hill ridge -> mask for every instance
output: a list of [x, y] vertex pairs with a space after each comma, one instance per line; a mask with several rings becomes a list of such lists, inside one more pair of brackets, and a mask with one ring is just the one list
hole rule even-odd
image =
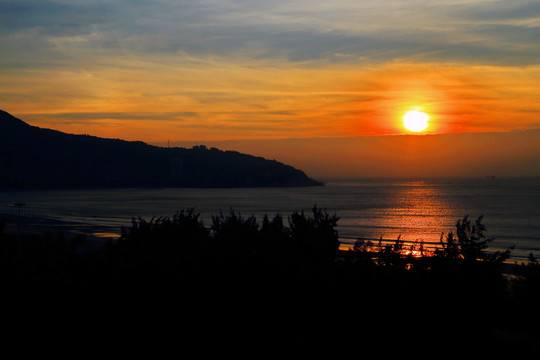
[[233, 151], [224, 151], [202, 145], [191, 148], [164, 148], [138, 141], [104, 138], [88, 135], [67, 134], [59, 131], [32, 126], [4, 111], [0, 111], [0, 188], [61, 188], [108, 187], [244, 187], [319, 186], [323, 184], [308, 177], [303, 171], [277, 161]]

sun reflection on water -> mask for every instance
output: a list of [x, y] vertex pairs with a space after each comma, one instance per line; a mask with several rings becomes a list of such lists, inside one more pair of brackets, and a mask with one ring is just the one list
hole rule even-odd
[[397, 183], [383, 200], [372, 211], [377, 212], [377, 216], [373, 216], [369, 219], [364, 219], [365, 225], [369, 225], [369, 233], [359, 234], [357, 235], [376, 242], [381, 239], [385, 242], [393, 242], [399, 238], [406, 243], [404, 248], [414, 256], [421, 254], [410, 247], [416, 242], [424, 242], [427, 248], [431, 244], [438, 244], [442, 233], [454, 230], [455, 220], [461, 216], [455, 210], [439, 187], [427, 181], [407, 181]]

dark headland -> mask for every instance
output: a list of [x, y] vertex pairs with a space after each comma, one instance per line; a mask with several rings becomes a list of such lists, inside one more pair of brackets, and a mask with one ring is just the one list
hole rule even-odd
[[0, 188], [71, 188], [94, 187], [187, 187], [191, 188], [260, 187], [275, 187], [320, 186], [322, 183], [308, 177], [303, 171], [277, 161], [231, 151], [223, 151], [202, 145], [191, 148], [168, 148], [153, 146], [140, 141], [130, 141], [102, 138], [86, 135], [75, 135], [32, 126], [0, 109]]

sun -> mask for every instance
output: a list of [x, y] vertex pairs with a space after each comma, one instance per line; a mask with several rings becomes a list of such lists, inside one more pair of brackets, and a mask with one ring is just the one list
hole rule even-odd
[[409, 111], [403, 116], [404, 126], [408, 130], [414, 132], [418, 132], [422, 131], [426, 129], [428, 125], [429, 116], [426, 113], [413, 110]]

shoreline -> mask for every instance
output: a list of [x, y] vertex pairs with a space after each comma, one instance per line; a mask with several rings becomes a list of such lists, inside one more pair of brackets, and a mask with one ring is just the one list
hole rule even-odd
[[[113, 242], [119, 238], [121, 234], [121, 228], [117, 228], [117, 232], [113, 232], [110, 226], [106, 226], [86, 223], [69, 221], [46, 217], [20, 215], [21, 222], [20, 233], [30, 235], [42, 235], [48, 233], [56, 236], [62, 234], [65, 238], [70, 240], [81, 236], [85, 237], [86, 247], [97, 248], [104, 246], [108, 242]], [[0, 213], [0, 221], [7, 221], [3, 231], [6, 233], [17, 234], [19, 230], [18, 225], [18, 215], [6, 213]], [[511, 256], [504, 264], [504, 268], [503, 273], [508, 276], [513, 276], [515, 267], [522, 264], [527, 263], [527, 259], [521, 259]], [[353, 249], [353, 244], [349, 244], [340, 242], [339, 251], [345, 253]], [[393, 241], [388, 241], [388, 243], [393, 243]]]
[[[84, 236], [88, 245], [99, 246], [103, 246], [109, 241], [113, 241], [119, 237], [121, 232], [120, 227], [117, 233], [112, 233], [110, 227], [102, 226], [80, 222], [72, 222], [46, 217], [33, 217], [20, 215], [20, 234], [41, 235], [48, 233], [55, 235], [63, 234], [66, 239], [73, 239], [80, 236]], [[19, 234], [19, 219], [18, 215], [5, 213], [0, 213], [0, 221], [5, 221], [4, 233]]]

